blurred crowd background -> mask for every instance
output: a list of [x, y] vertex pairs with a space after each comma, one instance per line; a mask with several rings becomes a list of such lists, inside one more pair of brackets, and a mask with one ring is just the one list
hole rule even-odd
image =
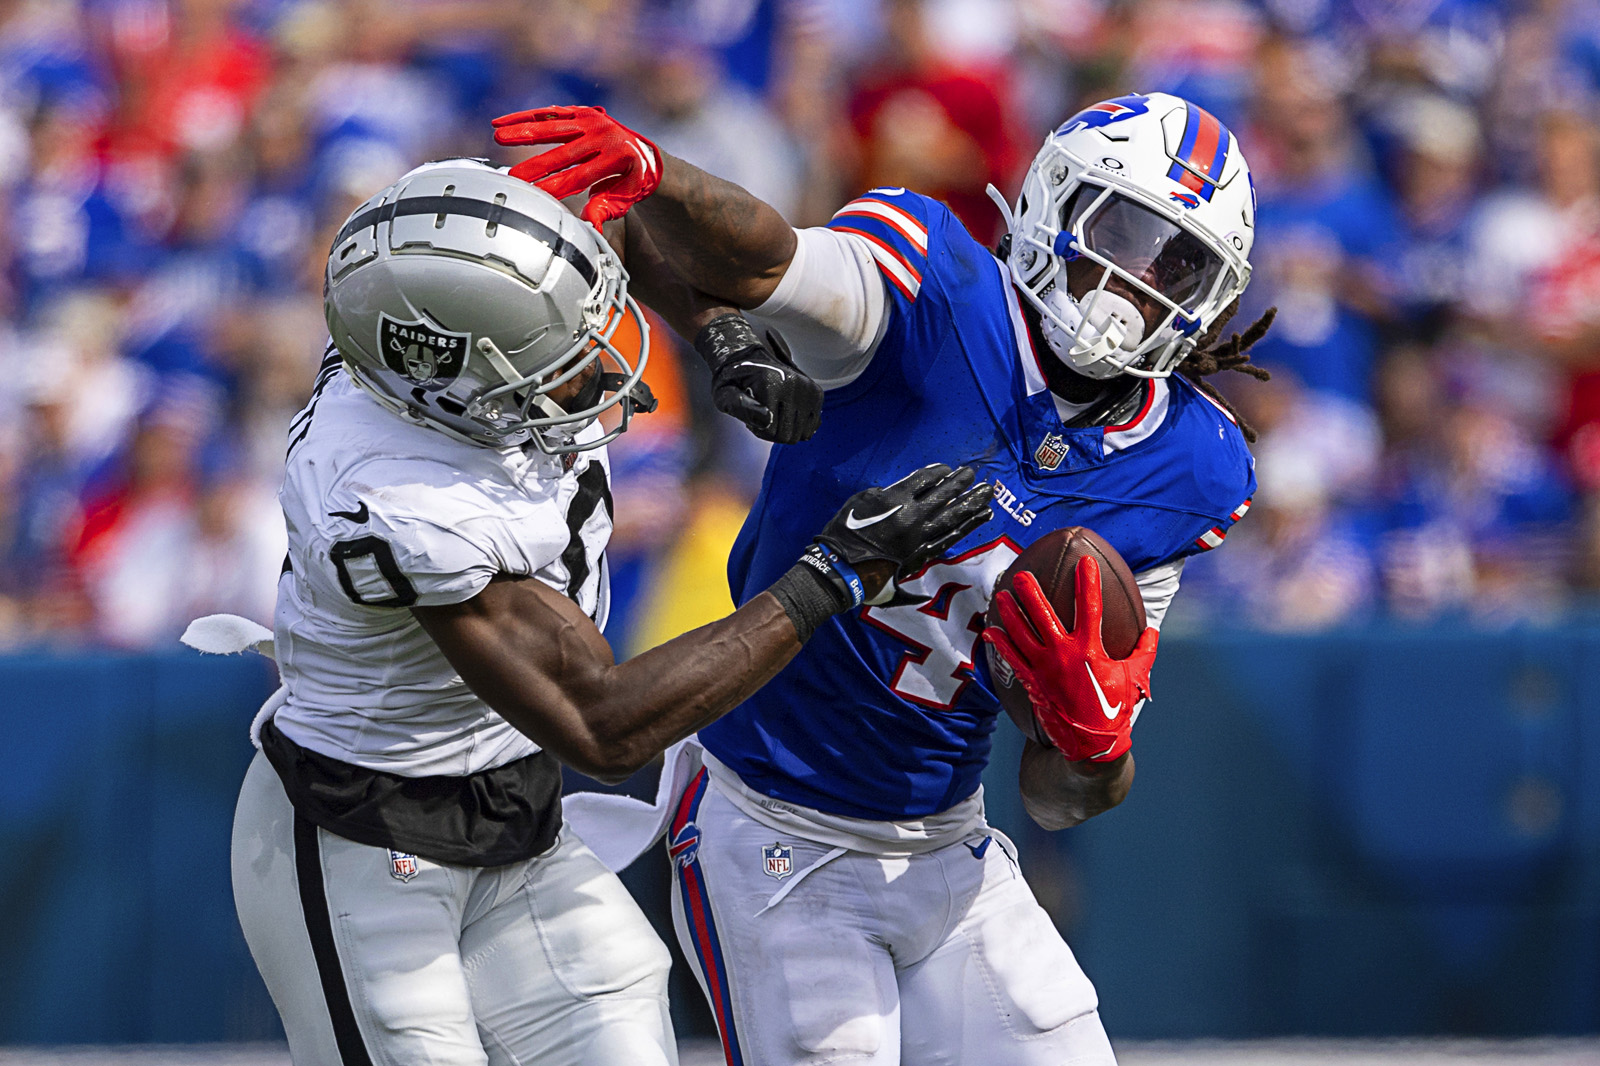
[[[98, 642], [127, 647], [168, 646], [193, 615], [224, 609], [269, 621], [284, 538], [276, 501], [287, 423], [306, 397], [322, 347], [321, 266], [333, 231], [351, 208], [419, 161], [450, 155], [494, 156], [490, 117], [542, 103], [600, 103], [669, 150], [757, 192], [798, 225], [819, 224], [864, 187], [901, 184], [946, 200], [980, 240], [998, 237], [999, 217], [982, 193], [991, 180], [1009, 194], [1044, 135], [1085, 103], [1130, 91], [1166, 90], [1196, 99], [1236, 131], [1260, 194], [1256, 273], [1239, 323], [1276, 304], [1277, 326], [1255, 354], [1275, 378], [1226, 386], [1261, 432], [1257, 505], [1225, 547], [1191, 564], [1170, 625], [1315, 629], [1371, 619], [1463, 617], [1488, 625], [1567, 618], [1600, 589], [1600, 3], [1546, 0], [0, 0], [0, 646]], [[663, 407], [617, 442], [614, 642], [626, 650], [652, 643], [726, 604], [723, 558], [761, 473], [762, 446], [708, 406], [698, 361], [661, 327], [649, 374]]]

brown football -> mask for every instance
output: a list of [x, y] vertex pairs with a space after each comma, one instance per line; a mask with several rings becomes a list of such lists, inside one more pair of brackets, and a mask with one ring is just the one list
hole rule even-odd
[[[1133, 574], [1118, 552], [1096, 533], [1084, 527], [1070, 527], [1049, 533], [1026, 548], [997, 583], [995, 593], [1011, 589], [1015, 575], [1025, 570], [1034, 575], [1063, 625], [1070, 630], [1075, 624], [1075, 566], [1084, 555], [1095, 556], [1100, 569], [1103, 610], [1100, 634], [1108, 655], [1120, 659], [1131, 655], [1146, 624], [1144, 605]], [[996, 696], [1015, 724], [1028, 736], [1045, 745], [1050, 743], [1037, 725], [1031, 701], [1009, 667], [992, 646], [985, 644]], [[986, 618], [987, 625], [999, 624], [998, 611], [992, 599]]]

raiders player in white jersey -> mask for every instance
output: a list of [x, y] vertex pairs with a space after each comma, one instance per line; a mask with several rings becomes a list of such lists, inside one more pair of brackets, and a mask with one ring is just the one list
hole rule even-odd
[[[326, 308], [332, 339], [310, 403], [293, 422], [282, 497], [291, 543], [280, 584], [274, 639], [284, 685], [257, 718], [258, 754], [242, 786], [233, 833], [233, 884], [243, 932], [283, 1019], [295, 1064], [650, 1064], [676, 1061], [665, 996], [668, 954], [620, 883], [560, 820], [558, 760], [601, 779], [622, 780], [669, 745], [732, 708], [789, 661], [818, 624], [837, 611], [892, 595], [894, 572], [933, 556], [988, 516], [990, 487], [940, 465], [852, 498], [784, 578], [732, 615], [619, 665], [600, 634], [607, 606], [606, 547], [612, 511], [604, 446], [648, 400], [638, 387], [646, 352], [630, 363], [609, 341], [621, 318], [639, 313], [615, 250], [547, 194], [482, 163], [457, 160], [418, 168], [362, 206], [338, 233], [327, 267]], [[714, 307], [701, 307], [657, 276], [646, 292], [690, 324], [715, 318], [713, 363], [737, 349], [742, 369], [718, 376], [757, 429], [780, 439], [808, 434], [818, 415], [786, 364]], [[649, 272], [621, 233], [637, 281]], [[609, 433], [597, 417], [611, 407], [619, 417]]]

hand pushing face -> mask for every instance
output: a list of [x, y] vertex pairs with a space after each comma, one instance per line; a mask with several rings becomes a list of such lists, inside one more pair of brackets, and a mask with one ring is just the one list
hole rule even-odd
[[598, 402], [601, 369], [599, 360], [594, 360], [570, 380], [550, 391], [549, 398], [568, 412], [582, 410]]

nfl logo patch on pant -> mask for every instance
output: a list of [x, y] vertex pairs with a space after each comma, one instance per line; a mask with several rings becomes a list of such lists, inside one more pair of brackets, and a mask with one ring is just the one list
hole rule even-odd
[[402, 882], [408, 882], [417, 875], [419, 868], [416, 854], [399, 852], [391, 849], [389, 853], [391, 864], [391, 876]]
[[781, 880], [793, 874], [792, 847], [776, 842], [771, 845], [762, 847], [764, 871], [768, 876]]

